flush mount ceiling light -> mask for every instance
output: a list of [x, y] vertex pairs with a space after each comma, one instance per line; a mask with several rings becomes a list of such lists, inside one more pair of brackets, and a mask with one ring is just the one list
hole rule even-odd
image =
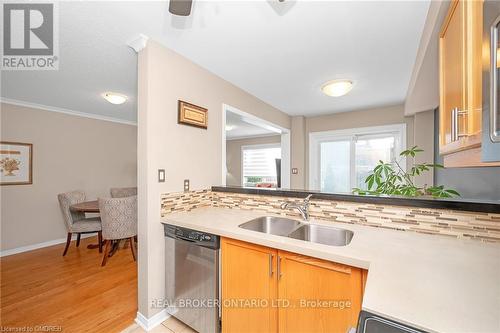
[[126, 102], [128, 98], [127, 96], [122, 94], [111, 92], [107, 92], [102, 94], [102, 97], [112, 104], [122, 104]]
[[321, 89], [326, 95], [334, 97], [339, 97], [345, 95], [350, 92], [353, 86], [353, 82], [349, 80], [341, 79], [339, 80], [333, 80], [325, 83], [321, 88]]

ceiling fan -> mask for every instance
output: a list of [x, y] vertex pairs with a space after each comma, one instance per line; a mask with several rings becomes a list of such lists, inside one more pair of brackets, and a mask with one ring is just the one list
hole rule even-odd
[[[169, 3], [169, 12], [175, 15], [182, 16], [189, 16], [191, 12], [192, 4], [192, 0], [170, 0]], [[284, 2], [286, 0], [277, 0], [280, 2]]]

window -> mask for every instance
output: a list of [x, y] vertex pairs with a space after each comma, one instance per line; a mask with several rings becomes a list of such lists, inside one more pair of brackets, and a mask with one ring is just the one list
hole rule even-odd
[[[351, 192], [354, 187], [366, 189], [364, 181], [379, 161], [391, 162], [398, 158], [400, 152], [406, 148], [406, 128], [405, 124], [385, 126], [313, 133], [310, 134], [310, 188], [326, 192]], [[404, 160], [401, 166], [405, 168]]]
[[262, 145], [242, 146], [242, 185], [249, 187], [263, 186], [264, 187], [277, 187], [277, 176], [276, 159], [281, 159], [281, 149], [280, 145], [271, 144], [269, 145]]

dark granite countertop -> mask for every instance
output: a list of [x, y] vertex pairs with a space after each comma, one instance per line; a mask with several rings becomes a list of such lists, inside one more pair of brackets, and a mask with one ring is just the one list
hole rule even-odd
[[353, 202], [377, 204], [391, 205], [410, 206], [426, 208], [446, 209], [490, 213], [500, 213], [500, 201], [457, 198], [408, 197], [392, 196], [357, 195], [348, 193], [328, 193], [315, 191], [277, 188], [279, 189], [267, 188], [256, 188], [233, 186], [213, 186], [211, 191], [218, 192], [223, 192], [249, 194], [265, 195], [289, 197], [305, 197], [310, 194], [313, 194], [313, 198], [325, 200], [346, 201]]

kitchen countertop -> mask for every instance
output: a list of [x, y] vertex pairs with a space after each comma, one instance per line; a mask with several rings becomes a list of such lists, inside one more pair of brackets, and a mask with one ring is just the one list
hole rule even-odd
[[274, 216], [265, 212], [225, 208], [206, 207], [195, 209], [189, 212], [179, 212], [166, 215], [162, 222], [301, 254], [345, 264], [369, 270], [362, 308], [367, 311], [431, 332], [489, 332], [500, 332], [500, 244], [481, 243], [477, 241], [383, 229], [350, 224], [329, 222], [311, 219], [310, 223], [314, 223], [347, 229], [354, 232], [354, 237], [349, 245], [341, 247], [323, 245], [242, 229], [237, 225], [260, 216]]

